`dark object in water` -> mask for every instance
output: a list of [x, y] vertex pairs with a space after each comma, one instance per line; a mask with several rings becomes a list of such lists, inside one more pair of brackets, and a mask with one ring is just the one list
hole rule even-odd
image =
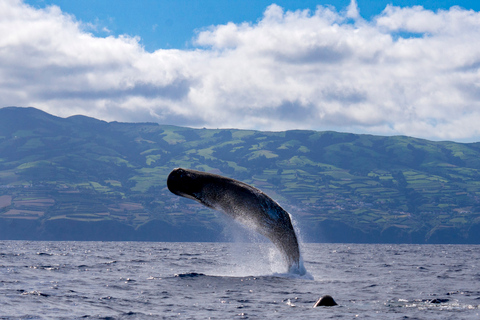
[[328, 307], [338, 305], [333, 298], [329, 295], [325, 295], [323, 296], [317, 300], [313, 307], [325, 306]]
[[431, 300], [428, 302], [435, 304], [445, 303], [449, 301], [449, 299], [436, 298]]

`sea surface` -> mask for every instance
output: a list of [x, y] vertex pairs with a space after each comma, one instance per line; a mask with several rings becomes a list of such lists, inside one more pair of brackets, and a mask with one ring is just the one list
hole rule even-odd
[[[418, 245], [302, 244], [302, 253], [308, 274], [304, 276], [288, 274], [276, 250], [268, 243], [164, 243], [142, 242], [52, 242], [0, 241], [0, 319], [480, 319], [480, 246], [466, 245]], [[327, 293], [337, 301], [338, 306], [312, 308], [316, 300]]]

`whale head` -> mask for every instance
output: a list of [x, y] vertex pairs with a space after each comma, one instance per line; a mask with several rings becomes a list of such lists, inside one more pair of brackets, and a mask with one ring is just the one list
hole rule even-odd
[[198, 182], [199, 178], [193, 171], [180, 168], [175, 168], [169, 175], [167, 179], [167, 186], [169, 190], [173, 193], [177, 195], [199, 201], [198, 195], [200, 194], [202, 188], [202, 184]]

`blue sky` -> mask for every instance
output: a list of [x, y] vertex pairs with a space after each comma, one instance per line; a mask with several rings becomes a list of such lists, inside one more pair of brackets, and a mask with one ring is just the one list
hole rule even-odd
[[[261, 18], [264, 11], [270, 4], [274, 3], [287, 10], [311, 9], [313, 12], [318, 5], [331, 5], [342, 11], [349, 5], [350, 0], [305, 1], [285, 0], [272, 1], [258, 0], [239, 0], [229, 1], [207, 0], [179, 0], [172, 1], [144, 0], [140, 1], [122, 0], [111, 1], [104, 0], [29, 0], [24, 2], [37, 7], [44, 7], [50, 5], [57, 5], [65, 12], [74, 15], [77, 19], [94, 24], [98, 30], [89, 30], [98, 36], [127, 34], [131, 36], [139, 36], [146, 50], [151, 51], [162, 48], [190, 48], [196, 31], [212, 25], [225, 24], [229, 22], [240, 23], [245, 21], [254, 22]], [[429, 10], [448, 9], [453, 6], [480, 11], [480, 1], [472, 0], [383, 0], [379, 1], [363, 0], [357, 1], [361, 16], [368, 19], [381, 13], [388, 4], [402, 7], [420, 5]]]
[[32, 106], [61, 117], [80, 114], [108, 121], [140, 122], [145, 121], [200, 128], [232, 128], [279, 131], [293, 129], [327, 130], [384, 135], [405, 135], [435, 140], [480, 141], [480, 10], [480, 1], [387, 1], [345, 0], [319, 2], [309, 1], [209, 1], [1, 0], [0, 5], [0, 106]]

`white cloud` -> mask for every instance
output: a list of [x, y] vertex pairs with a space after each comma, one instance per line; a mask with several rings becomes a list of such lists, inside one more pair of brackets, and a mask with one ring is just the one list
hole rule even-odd
[[332, 8], [319, 6], [315, 11], [285, 11], [277, 5], [270, 5], [257, 23], [228, 24], [213, 26], [196, 34], [196, 50], [159, 50], [149, 54], [139, 44], [139, 39], [125, 36], [100, 38], [88, 33], [88, 26], [54, 7], [35, 9], [17, 0], [0, 1], [0, 106], [33, 106], [60, 116], [83, 114], [107, 120], [132, 121], [153, 121], [191, 126], [252, 128], [266, 130], [280, 130], [302, 128], [386, 134], [402, 134], [435, 139], [480, 140], [480, 44], [477, 40], [480, 35], [480, 13], [456, 8], [434, 12], [418, 7], [404, 8], [389, 6], [377, 17], [369, 21], [361, 19], [355, 0], [346, 10], [338, 12]]

